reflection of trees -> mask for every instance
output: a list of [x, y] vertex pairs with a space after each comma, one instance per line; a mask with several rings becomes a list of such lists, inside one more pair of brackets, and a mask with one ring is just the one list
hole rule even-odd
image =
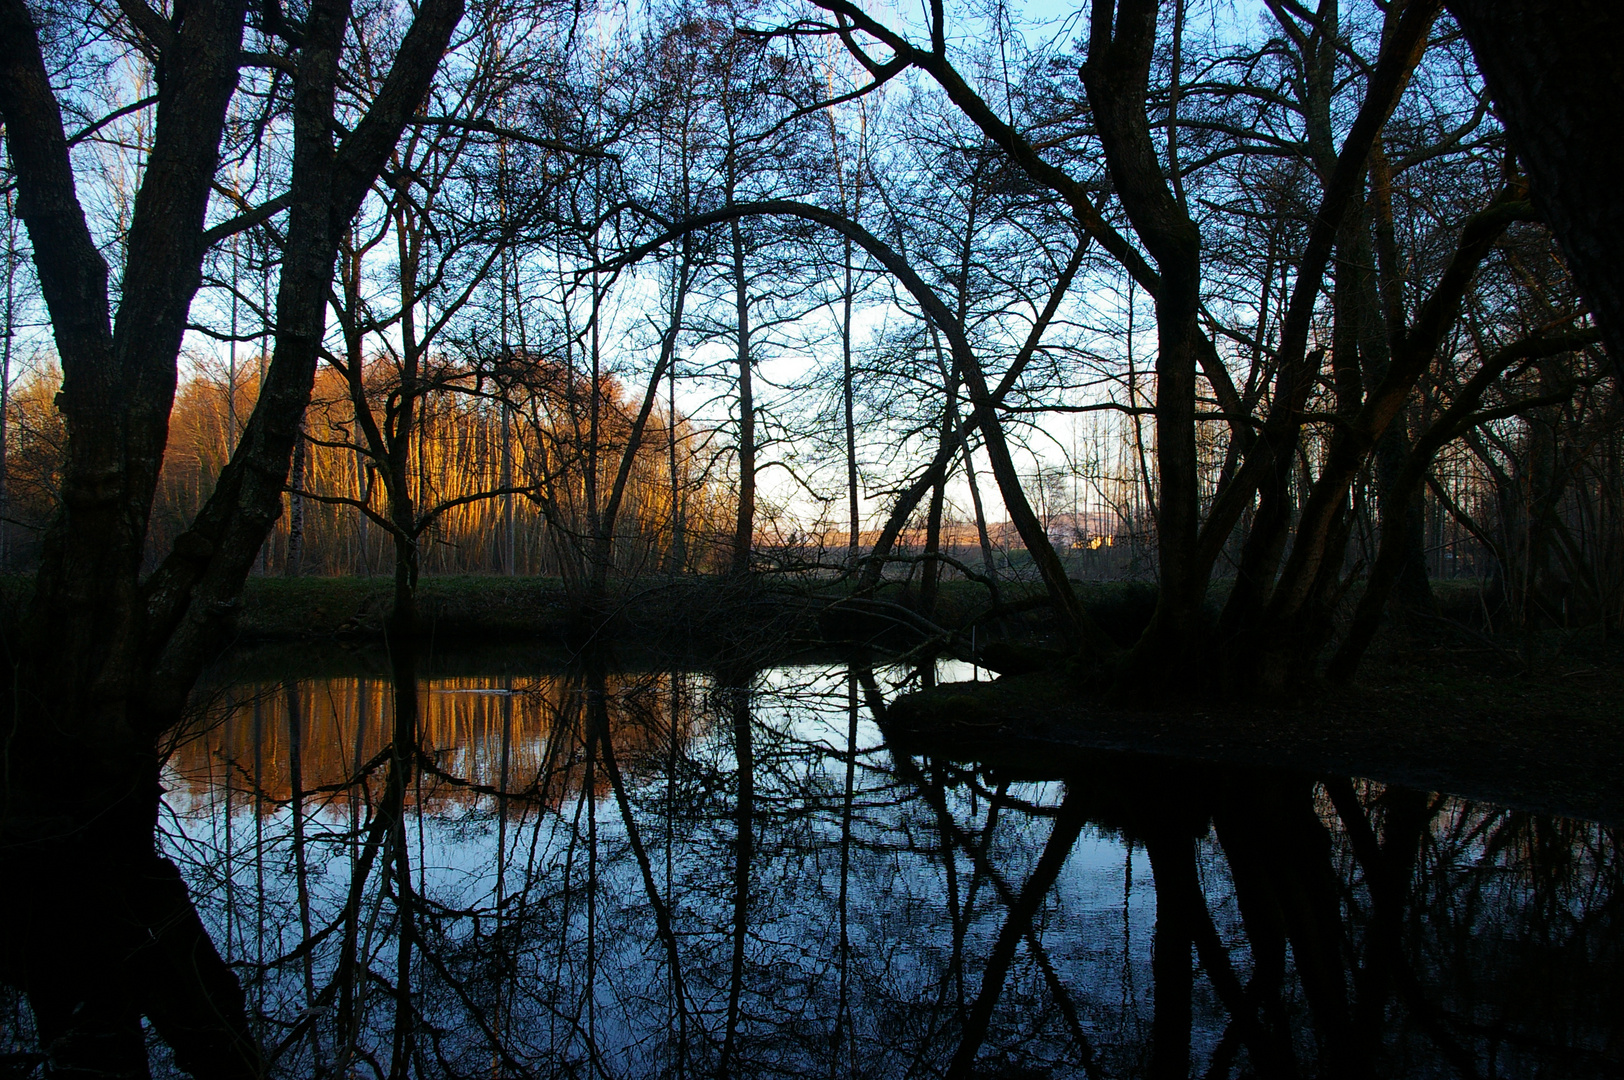
[[[1624, 1012], [1624, 984], [1619, 971], [1621, 869], [1616, 831], [1542, 815], [1488, 810], [1467, 805], [1440, 810], [1438, 826], [1422, 838], [1422, 859], [1431, 867], [1454, 867], [1454, 875], [1421, 878], [1414, 906], [1404, 914], [1411, 969], [1401, 973], [1400, 991], [1421, 1003], [1412, 1022], [1430, 1027], [1464, 1048], [1479, 1047], [1502, 1062], [1545, 1061], [1548, 1076], [1618, 1074], [1621, 1050], [1613, 1018]], [[1422, 973], [1449, 970], [1451, 977], [1424, 988]], [[1456, 889], [1440, 887], [1452, 877], [1462, 879]]]
[[[1018, 898], [1000, 889], [1008, 914], [983, 971], [982, 986], [947, 1075], [972, 1075], [992, 1007], [1006, 977], [1009, 948], [1031, 917], [1030, 893], [1050, 889], [1054, 841], [1067, 837], [1066, 822], [1086, 818], [1144, 844], [1155, 876], [1156, 922], [1150, 962], [1155, 999], [1144, 1071], [1149, 1076], [1188, 1076], [1193, 1062], [1207, 1075], [1354, 1076], [1447, 1072], [1463, 1075], [1580, 1075], [1617, 1073], [1618, 911], [1616, 836], [1598, 826], [1469, 806], [1398, 789], [1357, 791], [1350, 782], [1064, 753], [1059, 761], [971, 735], [921, 740], [911, 732], [914, 751], [934, 745], [960, 757], [989, 755], [1021, 773], [1065, 777], [1049, 843]], [[902, 757], [897, 768], [934, 804], [941, 800], [940, 786]], [[1074, 1067], [1094, 1073], [1094, 1049], [1079, 1031]], [[1046, 975], [1050, 969], [1042, 944], [1030, 942], [1031, 961]], [[1075, 1010], [1063, 988], [1051, 987], [1051, 1000], [1069, 1016]], [[976, 843], [957, 828], [945, 832], [973, 857]]]
[[886, 744], [870, 714], [884, 705], [876, 677], [811, 669], [623, 676], [587, 665], [550, 678], [429, 682], [405, 712], [385, 684], [358, 681], [242, 687], [234, 718], [176, 752], [171, 768], [176, 814], [169, 844], [241, 975], [274, 1072], [286, 1076], [1003, 1075], [1103, 1076], [1598, 1075], [1617, 1070], [1619, 869], [1614, 835], [1602, 828], [1367, 785], [1005, 746]]
[[[393, 691], [389, 678], [352, 677], [233, 687], [224, 719], [176, 747], [169, 773], [190, 799], [227, 798], [226, 773], [239, 800], [245, 790], [264, 813], [280, 812], [292, 797], [293, 743], [296, 738], [305, 794], [322, 804], [359, 798], [362, 781], [374, 786], [366, 796], [376, 799], [394, 730]], [[423, 679], [417, 697], [417, 725], [428, 759], [422, 764], [440, 782], [406, 792], [408, 800], [427, 798], [426, 809], [438, 812], [504, 797], [565, 799], [569, 793], [558, 785], [567, 764], [558, 756], [569, 744], [551, 737], [553, 724], [568, 713], [567, 696], [581, 693], [578, 681], [562, 675], [540, 675], [494, 683], [488, 678], [459, 677]], [[622, 752], [642, 757], [645, 728], [635, 714], [617, 709], [611, 717]], [[605, 676], [610, 695], [658, 693], [665, 679]], [[291, 727], [293, 713], [300, 715], [298, 732]], [[598, 794], [608, 792], [599, 776]]]

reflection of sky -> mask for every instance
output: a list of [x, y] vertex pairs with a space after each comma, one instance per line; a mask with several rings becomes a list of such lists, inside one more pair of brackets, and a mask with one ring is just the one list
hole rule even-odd
[[[589, 856], [596, 872], [594, 1029], [600, 1049], [633, 1075], [643, 1074], [648, 1040], [665, 1039], [665, 964], [640, 867], [627, 845], [627, 827], [612, 793], [583, 798], [578, 784], [561, 805], [497, 818], [491, 800], [422, 799], [430, 813], [408, 819], [413, 880], [438, 908], [470, 914], [435, 922], [448, 941], [473, 941], [475, 911], [487, 935], [494, 921], [497, 866], [503, 867], [504, 889], [547, 911], [526, 958], [573, 1002], [588, 994], [581, 965], [589, 915], [583, 890]], [[751, 1053], [793, 1068], [798, 1052], [771, 1016], [794, 1013], [797, 1024], [831, 1025], [839, 963], [840, 840], [849, 713], [846, 673], [815, 667], [785, 667], [760, 673], [753, 682], [757, 853], [752, 867], [745, 1042]], [[907, 1055], [880, 1030], [897, 1009], [921, 1011], [955, 996], [942, 984], [954, 956], [946, 870], [936, 816], [897, 780], [878, 728], [860, 695], [848, 910], [852, 997], [860, 1056], [884, 1072], [900, 1071]], [[668, 805], [666, 776], [646, 761], [627, 780], [634, 816], [663, 897], [671, 906], [698, 1025], [719, 1039], [726, 1012], [733, 912], [733, 730], [725, 712], [700, 722], [682, 752], [683, 799]], [[187, 863], [205, 920], [238, 959], [287, 955], [300, 940], [288, 808], [256, 816], [250, 794], [236, 792], [230, 818], [234, 912], [226, 912], [223, 882], [205, 852], [225, 846], [226, 813], [220, 790], [175, 784], [172, 849]], [[1118, 981], [1123, 964], [1142, 969], [1136, 983], [1144, 993], [1154, 908], [1144, 854], [1132, 856], [1133, 891], [1124, 890], [1128, 854], [1121, 840], [1092, 830], [1079, 842], [1038, 923], [1054, 962], [1079, 987]], [[318, 930], [338, 916], [350, 878], [347, 803], [336, 799], [306, 813], [312, 920]], [[953, 864], [959, 903], [970, 905], [961, 948], [971, 960], [964, 977], [973, 998], [979, 966], [1003, 923], [1003, 904], [961, 851]], [[1006, 809], [987, 843], [989, 858], [1017, 890], [1034, 863], [1051, 825]], [[947, 794], [955, 821], [974, 836], [986, 826], [987, 802], [956, 788]], [[292, 1013], [302, 1007], [297, 964], [270, 976], [263, 990]], [[1029, 961], [1010, 978], [1011, 1002], [1044, 992]], [[386, 904], [372, 930], [375, 969], [391, 964]], [[1011, 796], [1050, 806], [1063, 794], [1058, 784], [1012, 787]], [[538, 1013], [529, 1039], [579, 1039]], [[1039, 1042], [1051, 1056], [1063, 1053], [1058, 1030]], [[329, 949], [318, 953], [322, 974], [335, 962]], [[901, 679], [901, 671], [880, 673], [881, 685]], [[713, 788], [696, 799], [688, 780]]]
[[[405, 835], [413, 889], [426, 899], [419, 933], [440, 967], [419, 959], [414, 977], [444, 1054], [467, 1072], [489, 1067], [489, 1050], [468, 1002], [499, 1002], [507, 1049], [541, 1071], [579, 1069], [590, 1045], [612, 1077], [652, 1076], [674, 1067], [672, 980], [649, 889], [668, 907], [690, 1014], [694, 1074], [715, 1071], [732, 989], [738, 782], [731, 696], [707, 676], [685, 675], [666, 694], [648, 692], [658, 677], [611, 677], [607, 700], [631, 815], [629, 823], [603, 775], [584, 782], [579, 730], [558, 726], [524, 735], [539, 748], [551, 741], [577, 770], [540, 804], [512, 801], [504, 817], [491, 795], [445, 794], [429, 776], [412, 785]], [[944, 1068], [960, 1037], [959, 1001], [973, 1002], [1008, 912], [977, 858], [1018, 894], [1036, 865], [1054, 822], [1022, 807], [1055, 808], [1066, 793], [1060, 782], [1010, 784], [998, 812], [972, 769], [953, 771], [942, 797], [957, 840], [891, 754], [858, 686], [849, 820], [845, 784], [852, 684], [844, 670], [800, 664], [759, 671], [749, 682], [755, 792], [739, 1042], [743, 1073], [827, 1071], [844, 966], [850, 1011], [839, 1074], [932, 1075]], [[1572, 995], [1617, 975], [1613, 885], [1620, 872], [1611, 834], [1577, 822], [1529, 823], [1529, 817], [1451, 800], [1440, 804], [1421, 856], [1409, 960], [1430, 994], [1471, 1022], [1534, 1030], [1558, 1017], [1564, 1042], [1601, 1047], [1616, 1027], [1605, 994]], [[1080, 1076], [1077, 1052], [1048, 979], [1057, 979], [1109, 1077], [1142, 1073], [1154, 1004], [1150, 962], [1157, 907], [1148, 855], [1113, 830], [1087, 825], [1039, 908], [1029, 937], [1019, 944], [982, 1053], [984, 1063]], [[228, 814], [223, 790], [171, 772], [168, 849], [183, 866], [204, 920], [231, 959], [256, 963], [291, 955], [302, 939], [290, 808], [256, 808], [240, 761]], [[305, 809], [309, 925], [318, 933], [340, 919], [353, 869], [352, 821], [366, 822], [367, 806], [341, 791]], [[1197, 873], [1214, 926], [1241, 980], [1250, 977], [1250, 949], [1226, 858], [1211, 833], [1196, 842]], [[362, 898], [362, 955], [380, 978], [393, 977], [396, 943], [390, 859], [380, 858]], [[284, 1022], [307, 1008], [300, 962], [241, 968], [265, 1014]], [[1343, 919], [1365, 919], [1369, 902], [1334, 809], [1321, 799], [1331, 872], [1347, 900]], [[1198, 1071], [1222, 1038], [1227, 1014], [1198, 971], [1191, 1044]], [[394, 1008], [384, 989], [365, 989], [363, 1045], [387, 1056]], [[463, 725], [457, 762], [488, 775], [494, 728]], [[499, 682], [473, 678], [425, 698], [493, 702]], [[531, 704], [580, 701], [582, 684], [534, 679]], [[328, 934], [312, 953], [316, 988], [333, 976], [341, 934]], [[1391, 1022], [1405, 1054], [1433, 1053], [1396, 1011]], [[1294, 989], [1285, 1000], [1293, 1028], [1312, 1038], [1306, 1003]], [[841, 954], [842, 831], [848, 827], [845, 912], [849, 954]], [[901, 668], [875, 672], [882, 693], [907, 681]], [[674, 697], [693, 708], [673, 725], [666, 710]], [[309, 713], [311, 730], [340, 731], [344, 725]], [[266, 722], [260, 763], [280, 747]], [[333, 687], [324, 699], [334, 710], [354, 701]], [[634, 827], [648, 862], [645, 871], [629, 843]], [[470, 997], [447, 992], [451, 975]], [[312, 1064], [290, 1058], [288, 1076]], [[239, 758], [253, 749], [233, 735]], [[932, 776], [939, 763], [912, 763]]]

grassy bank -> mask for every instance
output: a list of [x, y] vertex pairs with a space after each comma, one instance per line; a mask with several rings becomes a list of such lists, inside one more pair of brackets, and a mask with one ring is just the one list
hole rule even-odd
[[[1359, 775], [1624, 824], [1624, 725], [1616, 717], [1624, 692], [1624, 640], [1592, 630], [1499, 631], [1483, 592], [1470, 582], [1437, 585], [1440, 617], [1411, 627], [1391, 627], [1379, 636], [1353, 688], [1323, 687], [1300, 703], [1234, 704], [1211, 700], [1171, 709], [1111, 708], [1081, 699], [1064, 679], [1040, 674], [930, 692], [897, 702], [896, 717], [926, 752], [980, 759], [1054, 764], [1085, 748]], [[538, 664], [564, 667], [585, 647], [612, 646], [613, 663], [630, 670], [684, 664], [710, 666], [743, 650], [764, 664], [804, 654], [830, 639], [818, 617], [845, 589], [827, 581], [764, 578], [745, 584], [700, 577], [645, 581], [587, 621], [558, 579], [467, 576], [425, 578], [420, 585], [425, 672], [535, 671]], [[392, 596], [387, 578], [255, 578], [248, 581], [233, 638], [221, 642], [236, 679], [387, 671], [388, 644], [383, 631]], [[1151, 616], [1156, 588], [1147, 583], [1080, 582], [1083, 605], [1115, 639], [1130, 643]], [[955, 629], [986, 609], [987, 593], [973, 582], [944, 582], [934, 622]], [[9, 632], [28, 601], [28, 578], [0, 577], [0, 611]], [[1002, 628], [1013, 639], [1042, 638], [1049, 626], [1048, 612], [1038, 605], [1009, 617]], [[1006, 584], [1003, 600], [1016, 605], [1040, 595], [1036, 583]], [[917, 597], [895, 583], [882, 593], [882, 602], [908, 608]], [[845, 657], [825, 645], [812, 656]], [[1223, 597], [1217, 588], [1210, 605], [1214, 616]]]
[[[431, 639], [483, 641], [570, 636], [587, 623], [617, 637], [690, 639], [741, 634], [818, 637], [817, 613], [828, 603], [848, 594], [848, 586], [827, 581], [761, 576], [744, 583], [716, 577], [684, 576], [623, 583], [591, 619], [582, 619], [581, 606], [557, 578], [467, 575], [422, 577], [417, 594], [423, 636]], [[245, 584], [231, 637], [240, 644], [329, 640], [382, 641], [392, 602], [392, 580], [382, 577], [250, 577]], [[949, 628], [963, 625], [987, 607], [987, 590], [970, 581], [943, 582], [934, 621]], [[1145, 587], [1119, 584], [1081, 586], [1111, 618], [1142, 605], [1146, 619], [1155, 594]], [[10, 633], [21, 621], [33, 588], [31, 575], [0, 575], [0, 627]], [[887, 583], [881, 593], [882, 600], [913, 608], [917, 598], [904, 583]], [[1034, 584], [1014, 583], [1004, 586], [1005, 601], [1023, 601], [1042, 591]], [[1042, 612], [1026, 612], [1014, 618], [1021, 627], [1041, 634], [1048, 617]]]
[[[816, 632], [814, 617], [821, 606], [845, 594], [845, 589], [824, 583], [760, 578], [748, 585], [713, 577], [684, 577], [631, 583], [605, 602], [601, 614], [609, 630], [640, 636], [670, 633], [687, 635], [716, 633], [723, 625], [759, 622], [761, 630]], [[422, 578], [417, 599], [425, 634], [480, 638], [545, 637], [573, 632], [580, 610], [559, 579], [468, 575]], [[328, 636], [381, 637], [393, 590], [387, 578], [295, 578], [251, 578], [246, 585], [236, 627], [245, 642]], [[974, 582], [946, 582], [938, 599], [936, 621], [947, 627], [962, 625], [987, 605], [987, 592]], [[1144, 605], [1146, 619], [1154, 598], [1153, 589], [1083, 586], [1110, 615]], [[881, 593], [888, 600], [912, 607], [915, 599], [907, 589], [891, 585]], [[1007, 590], [1015, 601], [1037, 594], [1036, 588], [1018, 584]], [[1148, 601], [1127, 594], [1145, 590]]]

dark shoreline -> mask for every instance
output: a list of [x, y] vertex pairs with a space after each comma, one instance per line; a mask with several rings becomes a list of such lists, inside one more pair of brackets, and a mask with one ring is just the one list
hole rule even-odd
[[899, 698], [888, 711], [888, 733], [902, 749], [1052, 776], [1064, 775], [1070, 764], [1102, 751], [1162, 760], [1285, 769], [1320, 776], [1351, 776], [1624, 827], [1624, 724], [1616, 704], [1624, 698], [1624, 670], [1615, 664], [1590, 668], [1577, 677], [1562, 670], [1492, 675], [1412, 662], [1404, 666], [1375, 664], [1364, 682], [1299, 705], [1193, 705], [1187, 709], [1125, 710], [1082, 701], [1062, 677], [1041, 674], [1006, 677], [990, 684], [948, 684]]
[[[1321, 775], [1349, 775], [1624, 826], [1624, 643], [1566, 630], [1492, 641], [1476, 629], [1440, 622], [1435, 632], [1381, 638], [1353, 687], [1325, 687], [1308, 702], [1236, 705], [1213, 701], [1142, 710], [1107, 707], [1087, 700], [1063, 675], [1039, 673], [922, 691], [895, 700], [888, 725], [903, 749], [968, 760], [1052, 770], [1083, 753], [1109, 751], [1180, 761], [1283, 768]], [[561, 669], [588, 652], [622, 669], [712, 668], [743, 656], [746, 667], [795, 662], [841, 662], [854, 654], [850, 642], [830, 642], [820, 631], [818, 613], [840, 594], [825, 583], [801, 581], [775, 587], [699, 577], [652, 580], [586, 619], [558, 580], [469, 576], [423, 579], [418, 591], [423, 631], [414, 647], [425, 659], [424, 676]], [[383, 628], [393, 585], [380, 578], [250, 578], [236, 626], [204, 683], [385, 671], [390, 647]], [[1154, 602], [1154, 588], [1126, 582], [1084, 585], [1115, 631], [1129, 636]], [[944, 588], [937, 620], [950, 628], [973, 616], [983, 600], [967, 581]], [[5, 582], [6, 622], [13, 622], [22, 595], [16, 578]], [[1041, 615], [1028, 628], [1041, 635]], [[1477, 603], [1463, 594], [1461, 609]]]
[[[1324, 687], [1309, 701], [1273, 704], [1205, 702], [1142, 710], [1105, 707], [1087, 699], [1061, 674], [1039, 673], [906, 695], [893, 704], [892, 721], [903, 746], [988, 761], [1022, 759], [1052, 766], [1074, 754], [1105, 750], [1176, 760], [1284, 768], [1321, 775], [1354, 776], [1619, 825], [1624, 818], [1624, 643], [1564, 630], [1493, 641], [1464, 623], [1439, 623], [1425, 634], [1392, 632], [1378, 641], [1352, 687]], [[446, 657], [500, 647], [511, 664], [566, 663], [583, 652], [601, 652], [623, 667], [713, 667], [747, 655], [751, 664], [828, 661], [851, 655], [850, 642], [830, 642], [820, 631], [818, 613], [839, 594], [818, 581], [744, 585], [710, 577], [657, 580], [607, 606], [587, 629], [558, 581], [470, 577], [424, 579], [419, 594], [426, 629], [420, 649]], [[389, 595], [387, 579], [269, 580], [251, 581], [241, 618], [242, 644], [324, 640], [375, 651], [387, 645], [380, 630]], [[1154, 605], [1154, 588], [1130, 582], [1085, 585], [1089, 606], [1113, 632], [1131, 641]], [[984, 599], [970, 582], [955, 582], [942, 593], [937, 622], [952, 627], [972, 618]], [[1480, 609], [1477, 592], [1461, 589], [1451, 606], [1464, 612]], [[1025, 625], [1036, 636], [1044, 630], [1041, 614]]]

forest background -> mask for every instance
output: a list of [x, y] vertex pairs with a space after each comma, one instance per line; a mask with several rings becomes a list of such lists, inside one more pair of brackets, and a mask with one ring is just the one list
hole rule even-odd
[[[293, 454], [283, 509], [251, 572], [270, 575], [477, 572], [556, 576], [581, 597], [656, 575], [790, 569], [833, 580], [858, 571], [917, 579], [928, 608], [939, 576], [1013, 579], [1160, 578], [1166, 543], [1200, 547], [1205, 579], [1278, 581], [1298, 548], [1330, 551], [1300, 575], [1285, 623], [1347, 618], [1357, 595], [1430, 616], [1432, 581], [1465, 577], [1486, 584], [1497, 617], [1510, 624], [1608, 624], [1624, 611], [1618, 395], [1579, 294], [1539, 217], [1469, 48], [1448, 16], [1429, 17], [1366, 154], [1326, 267], [1308, 266], [1345, 146], [1370, 103], [1402, 6], [1179, 3], [1152, 17], [1135, 109], [1160, 196], [1199, 236], [1193, 316], [1203, 352], [1176, 420], [1168, 414], [1159, 242], [1120, 187], [1129, 170], [1085, 74], [1100, 16], [1006, 7], [894, 13], [894, 25], [837, 2], [803, 10], [721, 4], [558, 10], [490, 3], [465, 17], [428, 95], [339, 243], [320, 369]], [[183, 342], [180, 386], [143, 549], [150, 572], [197, 517], [250, 418], [270, 352], [290, 159], [287, 66], [267, 54], [245, 69], [227, 118], [208, 255]], [[90, 231], [117, 265], [155, 134], [155, 52], [126, 18], [45, 12]], [[11, 181], [5, 187], [4, 457], [0, 459], [0, 563], [27, 572], [60, 505], [66, 442], [55, 347]], [[352, 16], [345, 91], [358, 109], [385, 79], [400, 14], [382, 6]], [[1248, 453], [1283, 413], [1294, 418], [1267, 485], [1248, 477]], [[1404, 376], [1377, 395], [1398, 355]]]

